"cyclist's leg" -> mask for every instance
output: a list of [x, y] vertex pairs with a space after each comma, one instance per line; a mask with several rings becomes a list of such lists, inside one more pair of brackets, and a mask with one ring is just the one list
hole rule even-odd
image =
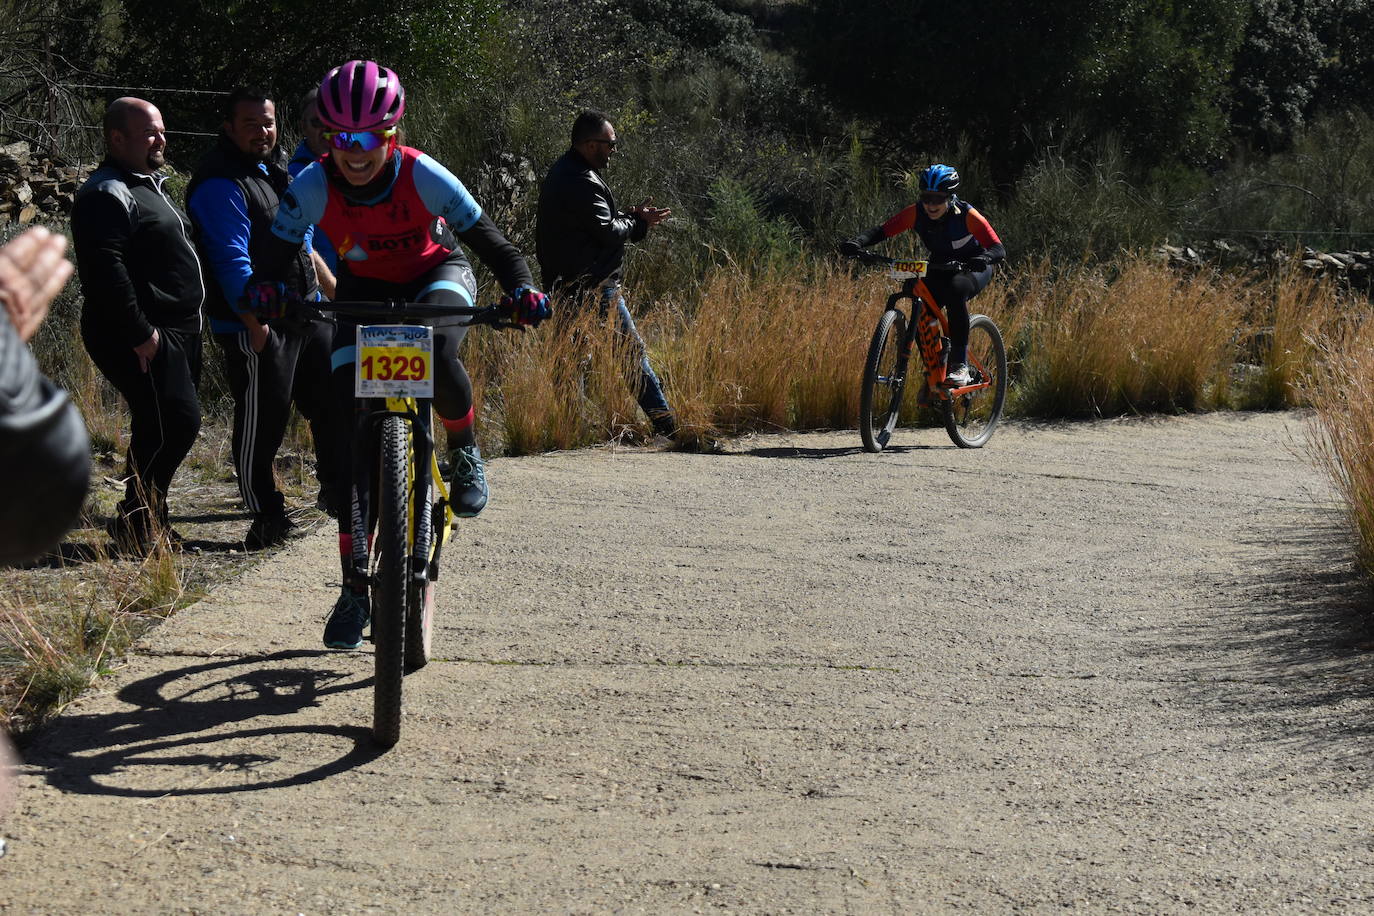
[[[370, 482], [369, 462], [353, 460], [359, 408], [355, 393], [357, 323], [339, 317], [331, 348], [330, 401], [330, 428], [337, 471], [334, 480], [334, 501], [338, 509], [338, 538], [343, 586], [324, 630], [324, 642], [327, 647], [348, 649], [360, 647], [370, 615], [366, 580], [358, 571], [366, 569]], [[339, 300], [374, 300], [392, 298], [396, 290], [388, 285], [382, 288], [354, 277], [343, 269], [339, 275], [336, 295]]]
[[970, 320], [967, 302], [986, 286], [991, 277], [992, 268], [974, 273], [960, 273], [954, 274], [938, 273], [927, 276], [926, 283], [939, 304], [944, 307], [949, 320], [950, 336], [950, 351], [947, 364], [952, 367], [966, 363]]
[[[483, 510], [489, 497], [483, 462], [477, 445], [472, 384], [457, 352], [467, 332], [466, 319], [439, 319], [434, 322], [435, 338], [435, 408], [446, 431], [451, 469], [450, 493], [455, 513], [461, 517], [474, 517]], [[476, 282], [471, 267], [460, 252], [456, 252], [417, 282], [411, 294], [416, 301], [438, 304], [469, 306], [475, 304]]]
[[[441, 318], [432, 322], [436, 337], [434, 406], [449, 432], [450, 445], [470, 445], [476, 443], [472, 420], [473, 393], [470, 379], [457, 353], [467, 330], [465, 318]], [[426, 274], [408, 293], [416, 301], [439, 305], [472, 306], [476, 298], [476, 281], [471, 267], [461, 253], [455, 251], [450, 257]]]

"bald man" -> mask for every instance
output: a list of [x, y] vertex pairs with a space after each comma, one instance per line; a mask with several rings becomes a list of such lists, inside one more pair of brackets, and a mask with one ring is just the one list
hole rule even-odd
[[197, 391], [201, 368], [201, 310], [205, 297], [205, 287], [186, 215], [167, 197], [162, 173], [167, 137], [160, 112], [145, 100], [125, 97], [111, 103], [102, 121], [107, 156], [78, 192], [71, 219], [77, 265], [83, 291], [82, 338], [93, 362], [127, 401], [131, 415], [126, 492], [107, 528], [120, 552], [144, 554], [164, 531], [168, 535], [166, 495], [174, 474], [193, 444], [202, 420]]

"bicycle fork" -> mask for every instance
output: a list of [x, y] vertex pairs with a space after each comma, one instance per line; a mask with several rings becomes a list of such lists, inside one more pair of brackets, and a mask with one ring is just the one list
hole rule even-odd
[[[442, 498], [432, 506], [429, 493], [434, 483], [433, 463], [435, 450], [427, 401], [419, 405], [406, 399], [388, 398], [385, 410], [373, 410], [366, 415], [366, 422], [359, 422], [355, 435], [353, 455], [355, 463], [365, 463], [368, 468], [367, 486], [370, 492], [376, 491], [369, 481], [378, 472], [375, 466], [380, 451], [379, 438], [383, 419], [396, 416], [404, 421], [409, 431], [409, 461], [412, 472], [409, 490], [411, 506], [411, 529], [408, 533], [410, 578], [420, 582], [433, 577], [444, 538], [435, 535], [444, 516], [445, 502]], [[369, 581], [370, 531], [378, 509], [370, 499], [366, 519], [356, 496], [351, 502], [352, 566], [359, 581]], [[359, 475], [355, 472], [353, 487], [360, 486]]]

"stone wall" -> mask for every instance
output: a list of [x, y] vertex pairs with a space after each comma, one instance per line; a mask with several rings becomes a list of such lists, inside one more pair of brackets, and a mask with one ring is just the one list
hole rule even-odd
[[0, 146], [0, 224], [26, 224], [36, 221], [64, 218], [70, 214], [75, 193], [80, 185], [95, 168], [94, 164], [80, 166], [60, 165], [33, 153], [28, 143], [21, 141]]
[[1321, 252], [1309, 247], [1292, 248], [1274, 239], [1259, 238], [1245, 241], [1217, 239], [1191, 246], [1161, 246], [1156, 254], [1174, 266], [1197, 267], [1208, 264], [1231, 268], [1261, 269], [1295, 262], [1305, 270], [1346, 283], [1357, 289], [1370, 290], [1374, 276], [1374, 251], [1364, 250]]

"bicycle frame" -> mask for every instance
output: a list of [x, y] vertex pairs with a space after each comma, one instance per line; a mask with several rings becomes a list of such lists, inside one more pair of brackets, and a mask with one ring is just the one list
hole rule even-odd
[[976, 370], [972, 384], [956, 388], [947, 388], [943, 386], [947, 371], [946, 362], [949, 327], [948, 317], [924, 281], [924, 265], [916, 276], [899, 268], [904, 265], [900, 261], [894, 268], [893, 274], [903, 279], [902, 289], [888, 297], [886, 310], [899, 310], [901, 301], [911, 300], [912, 306], [902, 350], [902, 362], [906, 365], [918, 340], [927, 389], [936, 397], [947, 399], [989, 387], [991, 375], [974, 354], [969, 354], [970, 366]]
[[[431, 366], [432, 349], [417, 342], [428, 334], [410, 335], [404, 326], [422, 324], [427, 317], [467, 316], [470, 323], [512, 328], [501, 307], [446, 306], [396, 300], [385, 302], [335, 301], [319, 307], [321, 311], [334, 311], [358, 322], [357, 380], [354, 402], [359, 408], [352, 431], [351, 495], [348, 527], [352, 542], [346, 575], [368, 585], [375, 664], [373, 734], [376, 743], [390, 747], [400, 739], [404, 674], [424, 667], [429, 662], [439, 556], [454, 527], [448, 491], [438, 467], [433, 431], [432, 377], [421, 368]], [[359, 486], [369, 494], [367, 518], [360, 509]], [[377, 333], [366, 347], [364, 329]]]

